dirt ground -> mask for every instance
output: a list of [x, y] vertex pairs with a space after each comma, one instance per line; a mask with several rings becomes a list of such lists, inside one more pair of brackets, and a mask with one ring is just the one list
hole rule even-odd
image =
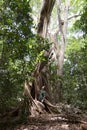
[[[65, 118], [67, 117], [63, 115], [58, 114], [60, 115], [46, 114], [48, 115], [43, 115], [36, 117], [29, 117], [26, 122], [23, 122], [25, 123], [19, 125], [14, 128], [7, 128], [6, 130], [87, 130], [87, 124], [86, 120], [87, 122], [87, 117], [85, 116], [83, 120], [83, 116], [82, 118], [80, 114], [80, 118], [77, 119], [77, 116], [76, 119], [75, 119], [71, 117], [69, 117], [73, 119], [70, 120], [69, 118]], [[6, 129], [2, 129], [4, 130]]]
[[61, 123], [52, 123], [54, 124], [49, 124], [39, 125], [41, 124], [37, 125], [28, 125], [25, 127], [26, 126], [22, 126], [19, 128], [13, 130], [80, 130], [80, 128], [81, 128], [79, 124], [77, 125], [73, 124]]
[[[16, 119], [16, 117], [14, 121], [14, 119], [12, 116], [9, 121], [9, 116], [6, 120], [6, 116], [2, 121], [2, 118], [0, 118], [0, 124], [5, 127], [0, 127], [0, 130], [87, 130], [87, 111], [85, 111], [85, 112], [75, 108], [69, 107], [63, 106], [60, 112], [56, 114], [50, 113], [52, 114], [44, 113], [46, 114], [42, 114], [35, 116], [28, 116], [27, 119], [22, 121], [23, 122], [18, 123]], [[13, 123], [13, 120], [14, 122], [16, 120], [16, 123]]]

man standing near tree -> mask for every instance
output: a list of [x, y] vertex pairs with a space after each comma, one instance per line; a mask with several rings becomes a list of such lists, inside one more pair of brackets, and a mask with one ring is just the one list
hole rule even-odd
[[42, 87], [39, 94], [38, 100], [43, 103], [46, 97], [47, 93], [45, 89], [45, 86], [42, 86]]

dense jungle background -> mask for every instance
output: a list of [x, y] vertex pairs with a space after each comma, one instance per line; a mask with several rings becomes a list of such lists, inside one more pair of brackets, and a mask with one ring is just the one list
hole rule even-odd
[[[0, 130], [87, 130], [87, 0], [35, 0], [0, 0]], [[44, 85], [44, 95], [41, 95], [41, 90]], [[40, 95], [42, 96], [42, 100], [39, 100]]]

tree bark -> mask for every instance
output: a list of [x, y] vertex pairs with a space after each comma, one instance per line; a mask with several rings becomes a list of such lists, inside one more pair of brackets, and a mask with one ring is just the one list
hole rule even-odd
[[[39, 109], [38, 105], [36, 103], [37, 109], [35, 106], [35, 102], [37, 103], [38, 94], [40, 90], [43, 85], [46, 86], [46, 90], [48, 94], [50, 93], [49, 90], [49, 81], [48, 70], [47, 63], [48, 65], [49, 52], [44, 51], [44, 58], [46, 58], [46, 61], [42, 61], [37, 63], [35, 70], [33, 73], [33, 75], [34, 79], [32, 83], [31, 88], [30, 87], [27, 80], [27, 82], [25, 82], [25, 91], [24, 89], [25, 95], [27, 95], [29, 102], [28, 100], [29, 104], [29, 108], [32, 108], [30, 109], [29, 109], [32, 115], [33, 112], [34, 116], [36, 112], [36, 115], [38, 110], [38, 112], [40, 112]], [[42, 37], [45, 38], [47, 37], [47, 32], [48, 26], [50, 19], [51, 14], [55, 1], [56, 0], [43, 0], [43, 5], [40, 13], [40, 17], [37, 28], [37, 34]], [[36, 111], [34, 114], [34, 111], [32, 110], [36, 110]]]
[[[44, 38], [48, 37], [47, 36], [47, 32], [50, 19], [51, 13], [53, 9], [55, 2], [55, 0], [43, 0], [43, 3], [40, 14], [40, 17], [37, 28], [37, 34], [43, 37]], [[47, 64], [49, 63], [41, 62], [37, 64], [38, 68], [38, 69], [35, 70], [38, 72], [36, 72], [38, 76], [36, 76], [36, 84], [38, 84], [38, 88], [41, 88], [41, 86], [45, 85], [47, 90], [50, 96], [50, 92], [49, 85], [50, 87], [49, 82], [48, 69]], [[49, 56], [49, 52], [45, 52], [44, 55], [46, 58], [48, 62]], [[40, 67], [43, 66], [43, 68]], [[39, 76], [39, 81], [38, 79]], [[39, 70], [41, 71], [38, 71]]]
[[40, 18], [38, 23], [37, 32], [39, 35], [45, 38], [46, 38], [47, 34], [48, 25], [50, 20], [51, 13], [53, 9], [55, 2], [55, 0], [43, 0], [43, 4], [40, 14]]
[[59, 29], [61, 37], [61, 40], [59, 41], [61, 44], [59, 54], [59, 60], [58, 58], [59, 67], [57, 68], [59, 68], [57, 73], [59, 73], [57, 74], [61, 76], [62, 74], [64, 59], [64, 55], [66, 43], [67, 27], [68, 23], [68, 18], [69, 4], [70, 3], [69, 0], [66, 0], [66, 3], [64, 11], [64, 18], [62, 21], [61, 12], [61, 0], [57, 0], [58, 10], [58, 15]]
[[[57, 74], [59, 77], [60, 79], [62, 76], [63, 71], [64, 55], [66, 44], [66, 39], [67, 31], [68, 19], [69, 5], [70, 1], [68, 0], [66, 0], [64, 11], [63, 12], [61, 7], [62, 1], [60, 0], [55, 1], [57, 2], [57, 9], [58, 13], [57, 11], [58, 17], [58, 28], [56, 32], [50, 36], [51, 38], [52, 43], [53, 41], [53, 46], [52, 50], [54, 54], [55, 59], [57, 67]], [[56, 103], [57, 102], [61, 102], [62, 100], [61, 85], [61, 80], [58, 80], [56, 84], [55, 89], [54, 95]], [[57, 39], [58, 34], [60, 36], [60, 40]], [[62, 12], [63, 14], [63, 19], [62, 16]]]

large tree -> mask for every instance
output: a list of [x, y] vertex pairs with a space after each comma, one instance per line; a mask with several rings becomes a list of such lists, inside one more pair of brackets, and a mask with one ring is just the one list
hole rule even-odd
[[[42, 61], [38, 63], [36, 69], [35, 73], [34, 73], [36, 77], [35, 84], [35, 88], [37, 88], [36, 91], [39, 91], [37, 90], [41, 89], [42, 86], [45, 85], [48, 92], [49, 93], [50, 93], [49, 88], [49, 84], [50, 86], [49, 82], [48, 67], [47, 67], [49, 59], [50, 50], [46, 50], [45, 48], [44, 52], [43, 57], [44, 55], [45, 61]], [[43, 1], [41, 10], [40, 15], [39, 21], [37, 27], [37, 33], [40, 37], [47, 38], [47, 34], [48, 26], [49, 23], [52, 10], [55, 3], [55, 0], [46, 0], [44, 1]], [[36, 93], [36, 98], [37, 98], [37, 94]], [[39, 92], [35, 92], [37, 93]]]

